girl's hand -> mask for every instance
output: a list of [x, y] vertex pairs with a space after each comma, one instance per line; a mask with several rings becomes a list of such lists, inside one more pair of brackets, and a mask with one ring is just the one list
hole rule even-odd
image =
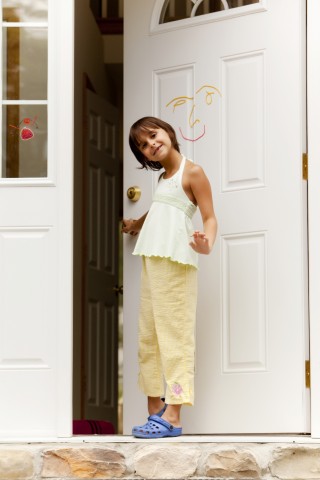
[[122, 222], [122, 227], [121, 232], [123, 233], [127, 233], [133, 236], [137, 235], [139, 233], [140, 229], [137, 224], [137, 221], [133, 219], [123, 219]]
[[210, 253], [212, 248], [209, 244], [209, 240], [205, 233], [197, 231], [196, 231], [192, 234], [193, 239], [189, 244], [193, 249], [195, 251], [198, 253], [203, 254], [208, 254]]

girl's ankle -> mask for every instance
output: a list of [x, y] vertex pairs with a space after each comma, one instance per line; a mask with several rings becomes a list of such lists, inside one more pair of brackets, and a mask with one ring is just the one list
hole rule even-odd
[[164, 408], [165, 404], [160, 398], [159, 401], [154, 401], [148, 402], [148, 407], [149, 415], [153, 415], [158, 413], [159, 412]]
[[179, 417], [168, 415], [165, 413], [164, 413], [162, 418], [172, 425], [175, 426], [181, 426], [181, 421]]

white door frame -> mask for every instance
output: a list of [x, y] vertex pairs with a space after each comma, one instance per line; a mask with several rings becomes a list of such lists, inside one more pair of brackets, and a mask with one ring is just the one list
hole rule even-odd
[[307, 0], [308, 4], [307, 13], [307, 87], [308, 97], [307, 101], [308, 113], [308, 145], [309, 167], [308, 196], [309, 236], [309, 298], [310, 320], [310, 349], [311, 371], [311, 437], [320, 439], [320, 296], [319, 292], [320, 282], [320, 185], [320, 147], [319, 136], [320, 114], [320, 97], [319, 93], [320, 75], [320, 33], [319, 29], [320, 9], [320, 4], [318, 0]]
[[73, 408], [72, 399], [73, 372], [72, 363], [73, 341], [73, 193], [74, 171], [74, 11], [75, 7], [73, 1], [63, 2], [63, 15], [61, 10], [62, 2], [54, 10], [54, 18], [52, 24], [56, 28], [52, 34], [55, 40], [52, 70], [49, 64], [49, 81], [57, 93], [52, 104], [55, 119], [59, 119], [59, 140], [56, 144], [56, 151], [57, 159], [62, 159], [57, 170], [57, 183], [60, 189], [59, 204], [57, 211], [60, 226], [57, 249], [59, 253], [59, 285], [58, 292], [59, 306], [57, 318], [57, 334], [59, 351], [57, 355], [57, 431], [58, 437], [72, 437], [72, 429]]

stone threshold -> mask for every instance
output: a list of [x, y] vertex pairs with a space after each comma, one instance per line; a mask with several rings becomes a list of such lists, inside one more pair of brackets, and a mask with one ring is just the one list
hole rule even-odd
[[[240, 437], [246, 441], [234, 442], [227, 436], [184, 436], [175, 439], [137, 440], [127, 436], [105, 436], [96, 441], [98, 437], [73, 437], [72, 441], [49, 442], [7, 443], [0, 444], [0, 480], [64, 480], [89, 479], [103, 480], [107, 479], [120, 480], [150, 479], [159, 480], [169, 479], [176, 480], [238, 479], [271, 480], [320, 480], [320, 440], [316, 444], [311, 438], [299, 437], [286, 437], [291, 440], [287, 442], [283, 436], [274, 437], [278, 441], [272, 442], [270, 437], [260, 437], [260, 442], [253, 442], [253, 437]], [[216, 441], [223, 438], [223, 442]]]
[[0, 439], [0, 446], [3, 444], [37, 444], [41, 443], [46, 444], [91, 443], [148, 443], [152, 444], [157, 443], [237, 443], [265, 443], [314, 444], [320, 444], [320, 438], [312, 438], [310, 434], [299, 434], [295, 435], [289, 434], [275, 434], [255, 435], [251, 434], [239, 435], [230, 434], [220, 435], [204, 434], [192, 435], [185, 434], [179, 437], [159, 439], [139, 439], [129, 435], [122, 435], [80, 435], [68, 437], [52, 437], [18, 438], [10, 437]]

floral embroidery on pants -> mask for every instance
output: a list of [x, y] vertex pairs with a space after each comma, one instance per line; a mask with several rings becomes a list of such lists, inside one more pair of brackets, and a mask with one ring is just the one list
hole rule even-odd
[[177, 383], [175, 383], [173, 384], [171, 389], [173, 393], [177, 396], [180, 396], [183, 391], [182, 386]]

